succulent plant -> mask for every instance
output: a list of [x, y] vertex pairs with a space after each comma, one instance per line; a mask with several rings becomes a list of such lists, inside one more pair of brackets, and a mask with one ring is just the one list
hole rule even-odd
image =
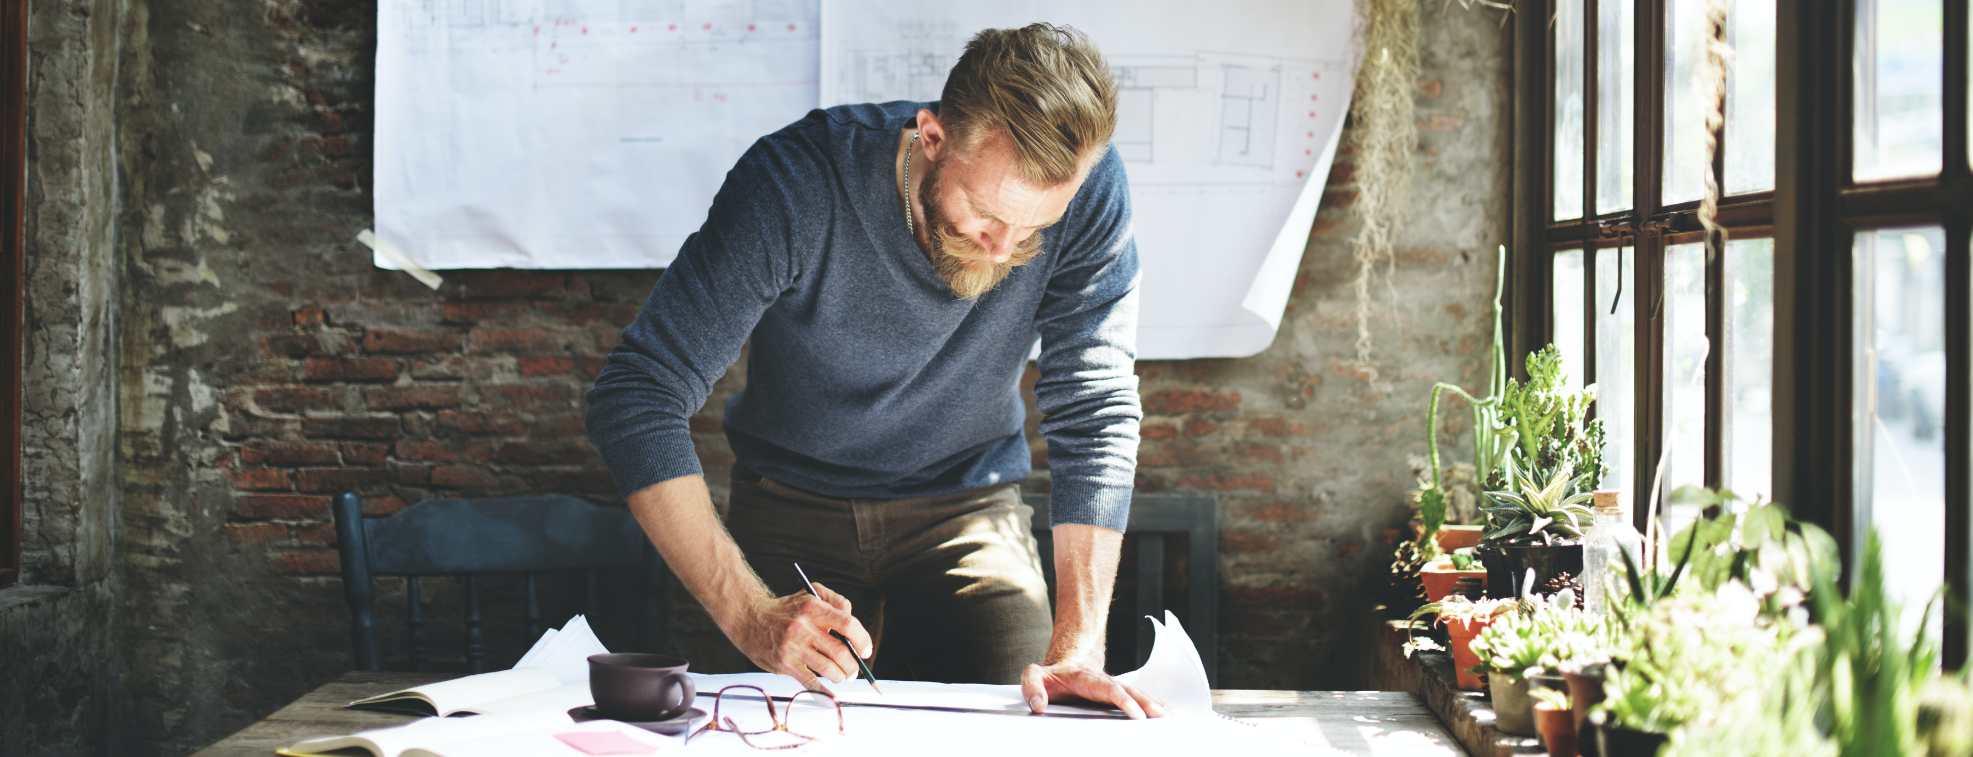
[[1503, 468], [1511, 472], [1509, 479], [1517, 483], [1516, 489], [1487, 492], [1490, 503], [1482, 506], [1491, 526], [1485, 537], [1486, 542], [1509, 544], [1520, 543], [1552, 544], [1559, 540], [1579, 539], [1592, 514], [1587, 504], [1592, 497], [1593, 483], [1576, 477], [1574, 467], [1568, 464], [1554, 470], [1546, 481], [1539, 482], [1520, 473], [1510, 457]]

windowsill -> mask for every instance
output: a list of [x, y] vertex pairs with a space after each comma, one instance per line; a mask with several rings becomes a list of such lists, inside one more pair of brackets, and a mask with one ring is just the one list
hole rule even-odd
[[1488, 696], [1483, 692], [1462, 691], [1457, 688], [1453, 663], [1449, 651], [1420, 651], [1408, 659], [1403, 655], [1402, 646], [1408, 638], [1406, 620], [1379, 621], [1374, 631], [1374, 654], [1370, 669], [1370, 685], [1378, 690], [1412, 692], [1427, 705], [1467, 752], [1475, 757], [1507, 757], [1511, 755], [1545, 754], [1537, 738], [1503, 734], [1493, 727], [1495, 719]]

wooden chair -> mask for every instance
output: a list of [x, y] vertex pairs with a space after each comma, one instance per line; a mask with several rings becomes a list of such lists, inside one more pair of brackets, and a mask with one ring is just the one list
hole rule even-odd
[[[1126, 530], [1136, 536], [1136, 617], [1153, 616], [1162, 620], [1165, 608], [1163, 603], [1165, 534], [1175, 532], [1188, 534], [1188, 585], [1189, 615], [1184, 628], [1194, 642], [1211, 684], [1218, 684], [1217, 670], [1218, 548], [1216, 498], [1210, 495], [1134, 495]], [[1040, 545], [1043, 568], [1051, 589], [1054, 585], [1052, 532], [1049, 519], [1049, 495], [1031, 495], [1023, 497], [1033, 510], [1033, 530]], [[1136, 656], [1140, 666], [1147, 660], [1156, 635], [1149, 622], [1138, 622]]]
[[410, 655], [413, 666], [422, 670], [427, 661], [428, 647], [419, 581], [425, 575], [463, 576], [466, 588], [466, 657], [474, 673], [485, 672], [485, 650], [477, 579], [481, 574], [526, 573], [526, 634], [532, 640], [543, 632], [536, 587], [537, 572], [587, 569], [585, 612], [593, 617], [598, 611], [596, 568], [638, 564], [637, 651], [658, 651], [663, 648], [666, 572], [656, 552], [629, 512], [603, 508], [569, 497], [423, 501], [389, 517], [364, 518], [359, 496], [347, 492], [334, 498], [333, 506], [345, 593], [351, 612], [351, 639], [357, 669], [369, 671], [382, 670], [381, 636], [374, 613], [373, 576], [405, 576]]

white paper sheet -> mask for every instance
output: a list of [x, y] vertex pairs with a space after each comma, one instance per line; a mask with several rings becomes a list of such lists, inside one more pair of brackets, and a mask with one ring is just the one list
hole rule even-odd
[[978, 29], [1011, 27], [1039, 21], [1068, 24], [1088, 33], [1104, 52], [1122, 87], [1115, 144], [1124, 156], [1131, 183], [1135, 233], [1143, 271], [1138, 357], [1148, 359], [1248, 356], [1271, 344], [1285, 309], [1351, 97], [1353, 5], [1347, 0], [1224, 0], [1208, 3], [1167, 0], [1010, 0], [976, 3], [922, 3], [899, 0], [823, 0], [821, 104], [936, 98], [965, 41]]
[[588, 656], [610, 653], [595, 635], [583, 615], [576, 615], [559, 631], [550, 628], [521, 659], [514, 668], [531, 667], [544, 669], [555, 675], [563, 685], [578, 684], [588, 685], [589, 677]]
[[1167, 610], [1163, 624], [1147, 616], [1156, 631], [1153, 648], [1144, 666], [1137, 670], [1115, 676], [1118, 681], [1156, 698], [1172, 708], [1175, 714], [1186, 716], [1210, 716], [1214, 714], [1209, 681], [1195, 646], [1173, 613]]
[[[688, 234], [696, 232], [725, 173], [754, 140], [802, 117], [817, 101], [818, 50], [815, 0], [429, 0], [379, 3], [374, 167], [376, 234], [427, 268], [647, 268], [667, 266]], [[398, 268], [379, 252], [377, 267]]]

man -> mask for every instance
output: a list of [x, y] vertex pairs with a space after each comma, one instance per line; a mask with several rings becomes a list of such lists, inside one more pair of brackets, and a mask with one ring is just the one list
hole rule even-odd
[[[838, 630], [888, 678], [1021, 684], [1031, 709], [1065, 697], [1113, 704], [1133, 717], [1164, 715], [1164, 706], [1103, 674], [1105, 620], [1129, 503], [1141, 414], [1133, 370], [1138, 275], [1124, 169], [1108, 143], [1115, 124], [1116, 87], [1098, 51], [1079, 31], [1040, 24], [976, 35], [950, 74], [940, 102], [845, 106], [819, 111], [757, 142], [729, 173], [701, 231], [689, 238], [589, 392], [588, 430], [637, 518], [675, 573], [739, 649], [760, 667], [820, 687], [819, 677], [842, 683], [859, 670], [849, 648], [828, 634]], [[1031, 470], [1018, 382], [1037, 337], [1041, 347], [1037, 393], [1051, 469], [1058, 586], [1053, 627], [1029, 518], [1015, 483]], [[747, 390], [729, 402], [723, 423], [737, 460], [727, 521], [717, 519], [688, 434], [688, 420], [751, 337]], [[820, 599], [807, 596], [793, 564], [808, 570]]]

